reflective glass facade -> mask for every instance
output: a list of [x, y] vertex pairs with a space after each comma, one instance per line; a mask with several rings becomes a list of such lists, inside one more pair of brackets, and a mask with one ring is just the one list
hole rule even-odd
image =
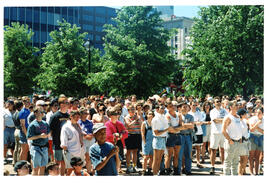
[[103, 50], [103, 45], [102, 37], [106, 34], [102, 32], [104, 24], [112, 23], [111, 17], [116, 17], [116, 12], [114, 8], [104, 7], [4, 7], [4, 25], [11, 25], [11, 22], [19, 22], [22, 24], [27, 24], [33, 31], [35, 33], [32, 41], [33, 45], [40, 48], [45, 46], [45, 42], [50, 41], [49, 33], [54, 30], [58, 28], [57, 21], [61, 21], [63, 19], [72, 24], [76, 24], [77, 26], [81, 27], [81, 32], [87, 32], [92, 44], [97, 48]]

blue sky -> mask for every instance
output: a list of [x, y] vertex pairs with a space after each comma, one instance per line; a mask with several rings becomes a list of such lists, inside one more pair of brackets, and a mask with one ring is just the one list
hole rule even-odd
[[[199, 10], [199, 6], [174, 6], [174, 14], [177, 16], [183, 16], [187, 17], [192, 18], [198, 15], [197, 13]], [[111, 6], [114, 8], [118, 8], [118, 9], [122, 7], [120, 6]]]

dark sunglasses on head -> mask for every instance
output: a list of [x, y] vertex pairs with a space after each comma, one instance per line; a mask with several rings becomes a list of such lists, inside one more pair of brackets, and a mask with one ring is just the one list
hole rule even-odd
[[79, 162], [79, 164], [78, 162], [76, 166], [82, 166], [83, 164], [83, 162]]

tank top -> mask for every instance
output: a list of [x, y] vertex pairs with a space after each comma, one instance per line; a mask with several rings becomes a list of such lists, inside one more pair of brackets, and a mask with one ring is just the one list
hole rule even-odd
[[170, 120], [168, 121], [171, 126], [174, 127], [179, 126], [179, 116], [178, 116], [176, 112], [175, 115], [176, 113], [176, 117], [173, 117], [168, 111], [169, 117], [170, 115]]
[[226, 130], [231, 139], [236, 140], [238, 140], [242, 138], [242, 129], [240, 121], [240, 118], [238, 117], [233, 116], [232, 114], [228, 114], [228, 116], [231, 120], [231, 122], [229, 126], [228, 126]]

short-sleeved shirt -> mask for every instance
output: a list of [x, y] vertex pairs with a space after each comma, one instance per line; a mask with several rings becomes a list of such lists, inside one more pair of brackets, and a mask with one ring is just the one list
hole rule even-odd
[[[94, 169], [95, 169], [110, 152], [114, 147], [114, 145], [109, 142], [105, 142], [104, 144], [100, 145], [96, 143], [91, 146], [90, 149], [90, 155], [91, 161], [93, 165]], [[107, 163], [101, 170], [97, 171], [96, 170], [96, 175], [105, 175], [110, 176], [119, 174], [117, 172], [116, 163], [116, 159], [115, 155], [109, 159]]]
[[5, 109], [4, 112], [4, 116], [3, 114], [5, 126], [8, 127], [12, 128], [15, 127], [12, 114], [8, 109]]
[[[35, 121], [32, 121], [28, 127], [27, 132], [27, 138], [30, 138], [34, 136], [41, 135], [43, 133], [48, 134], [50, 131], [49, 126], [46, 122], [42, 120], [43, 121], [39, 122], [37, 120], [33, 120]], [[38, 139], [32, 140], [32, 145], [44, 146], [45, 145], [48, 143], [48, 138], [40, 138]]]
[[[182, 117], [183, 123], [187, 123], [194, 122], [194, 117], [192, 115], [188, 114], [184, 115], [182, 115]], [[193, 130], [194, 129], [186, 129], [188, 130], [184, 130], [180, 131], [180, 134], [191, 134]]]
[[[210, 117], [212, 121], [218, 118], [223, 118], [228, 114], [226, 110], [222, 108], [219, 109], [221, 110], [218, 110], [215, 108], [211, 110], [210, 113]], [[218, 123], [212, 122], [211, 125], [211, 134], [222, 134], [222, 123]]]
[[65, 121], [69, 120], [69, 114], [67, 113], [63, 113], [59, 111], [56, 111], [51, 117], [49, 123], [50, 129], [52, 132], [53, 143], [55, 150], [59, 150], [63, 149], [59, 146], [61, 145], [60, 137], [62, 126], [67, 122]]
[[25, 120], [25, 127], [27, 130], [28, 126], [28, 120], [27, 119], [30, 113], [30, 110], [25, 108], [23, 108], [19, 113], [19, 118], [20, 120], [23, 119]]
[[84, 134], [92, 134], [93, 132], [92, 127], [93, 129], [93, 125], [92, 121], [90, 121], [86, 119], [86, 121], [82, 121], [81, 118], [78, 122], [78, 123], [80, 126], [83, 133]]
[[[196, 122], [201, 121], [203, 121], [203, 117], [200, 111], [196, 111], [194, 112], [190, 111], [188, 114], [192, 115], [194, 117], [194, 121]], [[196, 135], [202, 135], [203, 133], [203, 131], [201, 125], [197, 125], [198, 132], [197, 130]]]
[[[249, 119], [249, 124], [252, 125], [256, 124], [259, 120], [260, 119], [256, 116], [254, 116]], [[264, 129], [264, 119], [262, 119], [262, 123], [259, 125], [258, 126], [259, 128]], [[257, 135], [264, 135], [261, 133], [256, 129], [254, 132], [250, 132]]]
[[[164, 130], [168, 128], [169, 128], [169, 124], [167, 119], [166, 118], [164, 114], [161, 114], [157, 113], [153, 119], [151, 124], [152, 126], [153, 135], [156, 136], [154, 132], [156, 130]], [[163, 134], [159, 135], [159, 137], [166, 137], [168, 134], [168, 132], [164, 132]]]

